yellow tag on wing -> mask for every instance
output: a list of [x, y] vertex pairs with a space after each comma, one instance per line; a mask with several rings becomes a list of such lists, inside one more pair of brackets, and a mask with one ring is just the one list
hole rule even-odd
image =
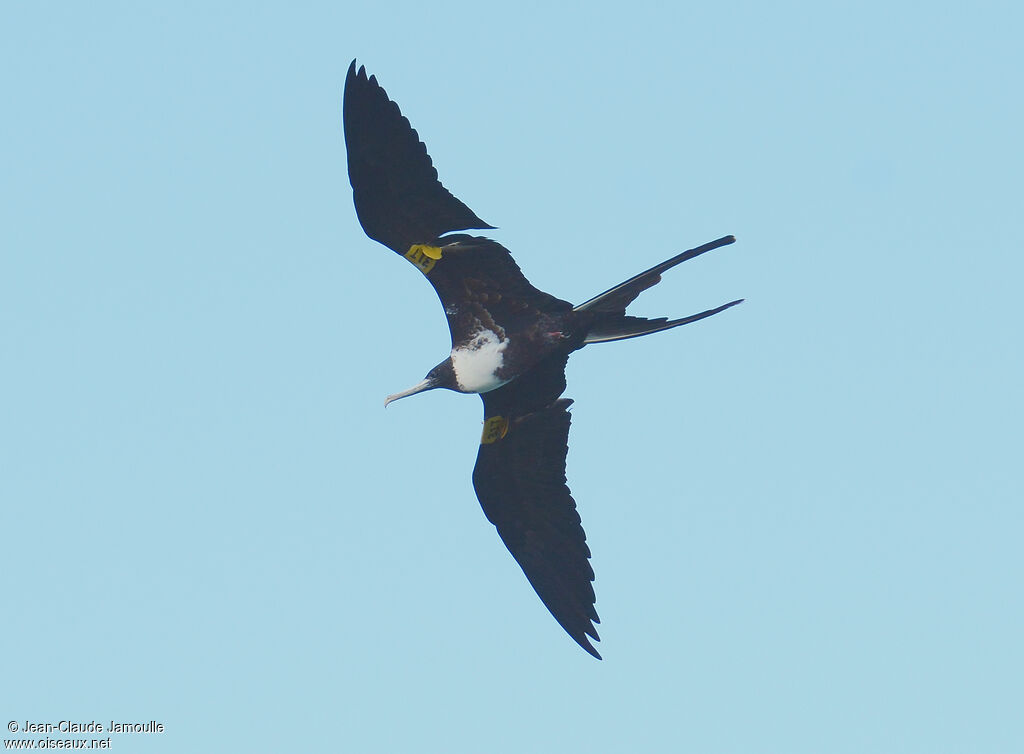
[[509, 426], [509, 422], [507, 418], [502, 416], [494, 416], [485, 420], [481, 439], [481, 444], [491, 444], [505, 437], [508, 432]]
[[425, 275], [431, 271], [438, 260], [440, 260], [443, 250], [439, 247], [420, 244], [413, 244], [404, 256], [421, 271]]

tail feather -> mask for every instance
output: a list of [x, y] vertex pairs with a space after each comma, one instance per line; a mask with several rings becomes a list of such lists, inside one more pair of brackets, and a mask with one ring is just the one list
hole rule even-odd
[[644, 291], [660, 282], [662, 273], [683, 262], [707, 252], [735, 242], [735, 236], [729, 235], [677, 255], [573, 308], [576, 312], [588, 311], [598, 315], [584, 340], [584, 344], [614, 341], [637, 337], [673, 328], [706, 318], [741, 303], [743, 299], [733, 301], [718, 307], [679, 319], [670, 320], [665, 317], [651, 319], [626, 315], [626, 307]]
[[627, 306], [642, 292], [660, 282], [662, 273], [683, 262], [707, 252], [735, 242], [735, 236], [729, 235], [684, 252], [649, 269], [575, 307], [574, 311], [591, 311], [619, 313], [624, 314]]
[[669, 320], [664, 317], [652, 319], [630, 316], [613, 317], [605, 322], [600, 322], [591, 329], [584, 340], [584, 344], [607, 342], [632, 338], [666, 330], [703, 319], [743, 302], [742, 298], [715, 308], [682, 318], [673, 320]]

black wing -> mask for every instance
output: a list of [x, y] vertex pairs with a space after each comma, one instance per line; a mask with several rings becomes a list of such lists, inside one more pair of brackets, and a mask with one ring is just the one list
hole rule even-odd
[[457, 339], [481, 325], [490, 328], [517, 329], [517, 323], [535, 321], [544, 314], [572, 311], [572, 304], [535, 288], [525, 277], [507, 249], [495, 241], [487, 238], [456, 234], [443, 239], [443, 246], [439, 247], [441, 257], [424, 273], [435, 289], [444, 308], [454, 343]]
[[455, 230], [492, 228], [442, 185], [425, 147], [410, 124], [374, 77], [368, 77], [364, 67], [357, 69], [354, 59], [347, 73], [344, 96], [343, 114], [349, 173], [358, 218], [366, 234], [400, 254], [406, 254], [412, 244], [429, 244], [443, 234]]
[[491, 228], [441, 184], [425, 146], [398, 107], [375, 80], [353, 61], [347, 74], [344, 99], [344, 121], [349, 170], [357, 215], [366, 234], [407, 258], [430, 280], [447, 312], [454, 339], [462, 317], [471, 322], [484, 321], [480, 311], [486, 311], [499, 327], [505, 327], [515, 316], [570, 310], [572, 304], [537, 290], [527, 280], [507, 249], [491, 239], [463, 235], [440, 237], [455, 230]]
[[566, 483], [565, 468], [570, 420], [568, 408], [573, 401], [559, 398], [565, 387], [564, 372], [567, 356], [556, 354], [527, 374], [494, 391], [482, 394], [485, 410], [484, 432], [472, 480], [484, 512], [548, 609], [566, 632], [593, 657], [602, 658], [589, 639], [600, 640], [594, 624], [600, 622], [595, 610], [594, 573], [589, 562], [590, 552], [577, 508]]

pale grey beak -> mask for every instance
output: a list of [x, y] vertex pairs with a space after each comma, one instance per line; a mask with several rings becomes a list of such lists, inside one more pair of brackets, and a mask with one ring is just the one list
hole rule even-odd
[[387, 396], [385, 400], [385, 407], [392, 402], [402, 398], [410, 396], [437, 387], [436, 381], [427, 378], [409, 389]]

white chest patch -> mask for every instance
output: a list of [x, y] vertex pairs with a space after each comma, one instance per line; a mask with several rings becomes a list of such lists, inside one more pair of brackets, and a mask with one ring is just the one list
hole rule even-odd
[[508, 340], [501, 340], [497, 334], [489, 330], [482, 330], [467, 344], [452, 350], [451, 357], [456, 379], [460, 389], [465, 392], [484, 393], [496, 389], [509, 381], [497, 377], [496, 372], [503, 364], [503, 353], [508, 344]]

